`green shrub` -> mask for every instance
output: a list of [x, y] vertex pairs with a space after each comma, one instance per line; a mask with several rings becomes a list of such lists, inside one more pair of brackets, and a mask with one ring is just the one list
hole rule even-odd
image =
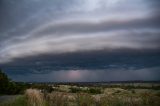
[[24, 91], [28, 88], [28, 84], [22, 83], [16, 83], [10, 80], [5, 73], [3, 73], [0, 69], [0, 94], [6, 94], [11, 95], [16, 94], [20, 94], [24, 93]]
[[89, 91], [89, 93], [94, 94], [101, 94], [102, 92], [100, 88], [90, 88]]
[[71, 87], [70, 90], [71, 93], [76, 93], [81, 92], [83, 91], [79, 88]]

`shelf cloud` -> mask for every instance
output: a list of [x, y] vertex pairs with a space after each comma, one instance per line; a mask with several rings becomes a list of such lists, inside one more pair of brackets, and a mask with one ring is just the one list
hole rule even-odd
[[[160, 18], [159, 9], [160, 2], [157, 0], [133, 0], [135, 1], [127, 0], [59, 0], [23, 0], [19, 1], [15, 0], [1, 0], [0, 3], [0, 49], [0, 67], [5, 69], [12, 75], [9, 70], [13, 69], [13, 65], [15, 70], [27, 69], [25, 64], [34, 63], [28, 67], [32, 67], [33, 72], [40, 72], [38, 71], [35, 64], [37, 60], [40, 63], [44, 63], [40, 61], [52, 61], [48, 57], [63, 56], [70, 57], [68, 61], [72, 60], [73, 62], [72, 56], [75, 57], [75, 53], [77, 56], [84, 55], [81, 57], [86, 57], [88, 52], [93, 58], [97, 59], [98, 52], [106, 53], [108, 55], [103, 55], [102, 58], [110, 55], [115, 54], [119, 55], [127, 52], [127, 55], [131, 55], [136, 54], [137, 57], [147, 55], [145, 58], [141, 58], [141, 65], [146, 67], [137, 70], [142, 70], [146, 68], [152, 68], [147, 66], [149, 63], [149, 56], [156, 56], [155, 61], [153, 66], [156, 67], [159, 62], [160, 57], [158, 53], [160, 52]], [[128, 65], [128, 61], [134, 61], [134, 58], [127, 57], [129, 58], [125, 60], [122, 59], [126, 65], [127, 70], [135, 64]], [[90, 70], [90, 68], [86, 68], [84, 64], [89, 64], [86, 60], [91, 61], [88, 57], [78, 70]], [[49, 67], [59, 64], [57, 62], [56, 58], [53, 58], [56, 64], [53, 62], [48, 62], [45, 66]], [[81, 66], [73, 64], [68, 66], [71, 71], [74, 65], [74, 68]], [[66, 70], [66, 66], [60, 65], [58, 70]], [[48, 72], [57, 71], [57, 69], [47, 68]], [[116, 65], [111, 62], [106, 61], [101, 64], [109, 64]], [[94, 67], [96, 70], [104, 70], [104, 68], [98, 68]], [[65, 63], [65, 59], [61, 59], [60, 63]], [[143, 64], [143, 59], [147, 61], [146, 65]], [[41, 57], [45, 59], [39, 60], [37, 59]], [[77, 62], [81, 60], [75, 60], [75, 64]], [[17, 64], [22, 62], [23, 64], [17, 65]], [[142, 53], [137, 54], [138, 51]], [[124, 58], [125, 54], [121, 57]], [[88, 67], [92, 67], [94, 66], [86, 66]], [[25, 62], [29, 60], [29, 62]], [[30, 72], [29, 70], [26, 71]], [[81, 80], [82, 78], [78, 79]], [[113, 58], [115, 57], [111, 56]]]

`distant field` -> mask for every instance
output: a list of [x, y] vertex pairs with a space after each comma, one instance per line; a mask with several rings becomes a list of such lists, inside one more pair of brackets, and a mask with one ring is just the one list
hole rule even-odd
[[0, 100], [0, 106], [160, 106], [160, 90], [159, 83], [122, 83], [106, 84], [102, 83], [104, 84], [50, 84], [46, 85], [52, 87], [52, 91], [49, 92], [45, 89], [34, 88], [32, 89], [27, 89], [24, 95], [19, 95], [7, 101], [8, 102]]

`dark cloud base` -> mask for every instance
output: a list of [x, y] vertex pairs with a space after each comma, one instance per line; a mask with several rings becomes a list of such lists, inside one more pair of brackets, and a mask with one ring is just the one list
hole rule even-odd
[[94, 71], [99, 70], [128, 69], [134, 69], [151, 68], [159, 66], [160, 62], [160, 52], [155, 51], [157, 52], [150, 51], [146, 52], [142, 51], [128, 51], [130, 50], [122, 51], [107, 51], [103, 50], [105, 51], [97, 51], [79, 52], [73, 53], [52, 55], [52, 54], [29, 57], [25, 58], [17, 59], [12, 62], [4, 64], [0, 64], [0, 67], [5, 70], [8, 74], [12, 75], [13, 74], [25, 74], [44, 73], [49, 73], [53, 71], [58, 71], [63, 70], [67, 71], [68, 70], [90, 70]]
[[91, 70], [73, 70], [63, 71], [65, 70], [58, 71], [54, 71], [47, 73], [44, 74], [44, 73], [23, 75], [10, 75], [10, 78], [14, 78], [12, 79], [16, 81], [37, 82], [89, 82], [112, 81], [160, 81], [160, 67], [156, 67], [154, 68], [133, 69], [119, 69], [99, 70], [95, 71]]

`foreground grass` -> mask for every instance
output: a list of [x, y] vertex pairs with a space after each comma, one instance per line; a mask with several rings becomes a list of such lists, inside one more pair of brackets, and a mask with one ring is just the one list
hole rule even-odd
[[[160, 97], [148, 91], [142, 92], [142, 91], [138, 93], [132, 91], [116, 89], [109, 89], [113, 91], [111, 94], [100, 94], [94, 95], [86, 93], [72, 93], [58, 92], [54, 92], [46, 94], [34, 89], [29, 89], [26, 93], [28, 100], [30, 106], [160, 106]], [[107, 91], [109, 92], [108, 89]]]
[[17, 96], [17, 97], [11, 100], [0, 103], [0, 106], [27, 106], [27, 100], [25, 96]]
[[106, 89], [104, 93], [100, 94], [81, 93], [60, 92], [44, 93], [43, 94], [40, 90], [34, 89], [30, 89], [26, 90], [26, 92], [24, 96], [19, 96], [13, 100], [12, 100], [8, 103], [1, 103], [0, 106], [160, 106], [160, 94], [158, 90], [158, 92], [148, 91], [147, 90], [141, 91], [126, 90], [122, 89], [116, 89]]

